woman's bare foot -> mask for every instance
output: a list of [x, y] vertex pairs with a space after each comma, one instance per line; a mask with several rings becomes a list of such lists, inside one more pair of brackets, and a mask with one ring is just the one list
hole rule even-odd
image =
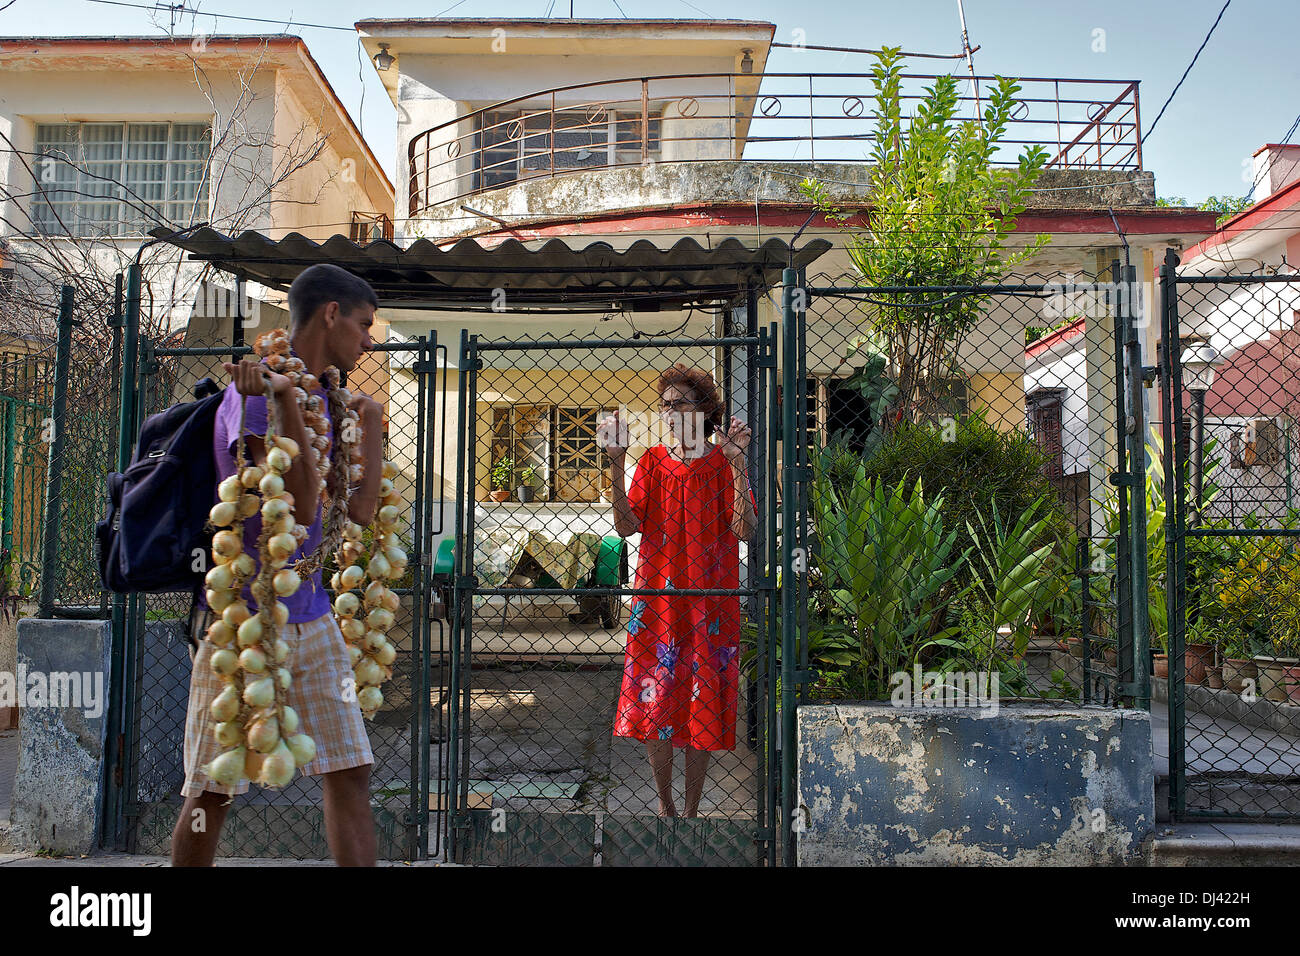
[[661, 800], [659, 804], [659, 808], [658, 815], [662, 817], [676, 817], [677, 815], [674, 803], [670, 801], [666, 804]]

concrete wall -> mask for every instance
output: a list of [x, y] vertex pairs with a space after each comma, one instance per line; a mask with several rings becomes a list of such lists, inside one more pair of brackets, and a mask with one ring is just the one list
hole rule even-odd
[[802, 706], [798, 713], [798, 859], [801, 866], [860, 865], [1101, 865], [1139, 862], [1154, 826], [1154, 795], [1149, 715], [1141, 711], [1003, 704], [996, 714], [974, 708], [895, 707], [882, 703]]
[[102, 802], [102, 774], [106, 732], [111, 622], [23, 619], [18, 628], [17, 669], [28, 676], [23, 683], [31, 687], [34, 674], [52, 688], [54, 674], [80, 675], [88, 686], [97, 686], [97, 707], [90, 707], [87, 696], [75, 702], [54, 699], [52, 690], [42, 706], [32, 699], [21, 709], [19, 729], [20, 752], [11, 805], [9, 839], [18, 849], [47, 849], [63, 854], [89, 853], [97, 846]]

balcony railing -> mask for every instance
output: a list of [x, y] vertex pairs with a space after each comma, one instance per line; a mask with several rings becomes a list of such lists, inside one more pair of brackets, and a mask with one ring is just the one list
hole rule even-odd
[[[769, 73], [761, 74], [670, 74], [572, 85], [517, 97], [450, 119], [413, 137], [409, 144], [409, 214], [416, 217], [440, 204], [535, 177], [553, 177], [612, 166], [727, 160], [758, 160], [818, 163], [867, 161], [874, 137], [870, 73]], [[1102, 170], [1140, 170], [1142, 166], [1138, 81], [1023, 77], [1017, 105], [995, 162], [1011, 166], [1026, 147], [1045, 146], [1051, 167]], [[994, 77], [961, 78], [966, 92], [958, 98], [962, 115], [976, 117]], [[920, 99], [934, 75], [909, 74], [903, 78], [903, 108]]]

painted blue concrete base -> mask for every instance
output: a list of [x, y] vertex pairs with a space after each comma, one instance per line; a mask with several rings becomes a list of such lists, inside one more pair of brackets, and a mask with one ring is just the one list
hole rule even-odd
[[1155, 821], [1150, 722], [1146, 712], [1096, 707], [1056, 707], [1033, 704], [1003, 704], [996, 713], [975, 708], [896, 707], [883, 704], [804, 705], [798, 712], [798, 788], [796, 820], [799, 865], [1109, 865], [1143, 863]]

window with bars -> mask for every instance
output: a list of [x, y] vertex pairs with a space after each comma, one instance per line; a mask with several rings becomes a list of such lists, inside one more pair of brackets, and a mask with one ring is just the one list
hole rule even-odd
[[1062, 404], [1063, 389], [1039, 389], [1027, 396], [1029, 427], [1032, 436], [1048, 459], [1043, 468], [1044, 476], [1051, 480], [1063, 478], [1063, 427]]
[[[556, 170], [639, 163], [641, 159], [641, 112], [607, 110], [604, 106], [586, 109], [548, 111], [503, 110], [482, 113], [478, 115], [476, 188], [490, 188], [551, 171], [553, 163]], [[657, 157], [660, 149], [661, 119], [651, 116], [647, 121], [646, 142], [649, 157]]]
[[32, 213], [37, 228], [48, 234], [128, 236], [138, 234], [159, 223], [183, 223], [208, 218], [208, 165], [211, 149], [211, 130], [207, 123], [110, 123], [37, 124], [36, 129], [36, 161], [33, 168], [38, 182]]
[[616, 411], [613, 407], [538, 404], [499, 406], [492, 409], [491, 467], [506, 457], [513, 461], [511, 491], [521, 483], [524, 469], [533, 468], [532, 486], [538, 500], [581, 502], [596, 502], [611, 487], [606, 458], [597, 441], [597, 427], [600, 420]]

